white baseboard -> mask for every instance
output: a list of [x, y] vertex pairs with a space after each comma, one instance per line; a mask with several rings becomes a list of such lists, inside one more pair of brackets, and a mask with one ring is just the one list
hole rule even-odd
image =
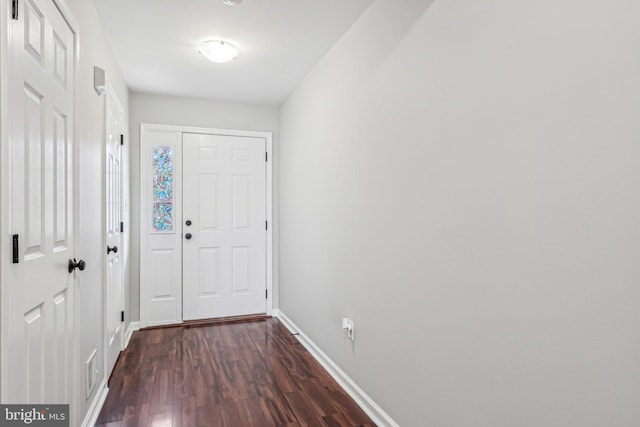
[[140, 322], [130, 322], [130, 323], [126, 331], [125, 336], [124, 348], [126, 349], [128, 346], [133, 333], [134, 332], [140, 329]]
[[399, 427], [399, 425], [371, 398], [331, 359], [280, 310], [274, 310], [274, 316], [278, 318], [292, 333], [297, 333], [296, 337], [301, 343], [322, 366], [363, 410], [379, 427]]
[[81, 425], [83, 427], [93, 427], [96, 423], [101, 410], [104, 403], [107, 397], [108, 391], [106, 379], [101, 383], [92, 403]]

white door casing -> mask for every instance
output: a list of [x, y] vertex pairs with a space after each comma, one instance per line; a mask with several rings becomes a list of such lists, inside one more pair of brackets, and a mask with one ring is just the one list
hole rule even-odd
[[[3, 251], [1, 296], [2, 306], [1, 362], [2, 403], [74, 403], [77, 336], [75, 324], [77, 282], [67, 269], [69, 259], [75, 256], [75, 230], [77, 218], [74, 141], [75, 112], [77, 96], [76, 74], [78, 37], [75, 25], [63, 2], [55, 0], [23, 0], [18, 3], [18, 20], [3, 14], [3, 26], [8, 31], [6, 55], [2, 56], [2, 70], [8, 72], [7, 80], [2, 82], [2, 183], [2, 241], [8, 244], [13, 235], [18, 235], [17, 264], [6, 258], [9, 251]], [[76, 414], [72, 408], [72, 422]]]
[[[140, 299], [140, 327], [146, 327], [155, 325], [180, 323], [184, 320], [197, 318], [220, 317], [239, 314], [272, 313], [272, 187], [271, 133], [265, 132], [225, 130], [154, 124], [141, 124], [140, 131]], [[188, 139], [187, 134], [201, 134], [205, 142], [211, 134], [239, 142], [260, 141], [261, 153], [248, 154], [262, 161], [262, 170], [264, 195], [260, 220], [251, 220], [257, 224], [253, 231], [261, 234], [265, 249], [262, 261], [262, 272], [256, 274], [263, 276], [260, 294], [259, 307], [248, 305], [247, 311], [189, 314], [183, 302], [183, 277], [190, 281], [187, 271], [197, 268], [197, 275], [209, 278], [216, 275], [209, 264], [200, 262], [196, 268], [187, 261], [183, 270], [183, 259], [193, 256], [189, 249], [198, 252], [198, 260], [202, 252], [211, 252], [211, 241], [207, 242], [206, 229], [201, 242], [196, 243], [194, 229], [200, 223], [191, 218], [192, 224], [191, 229], [184, 224], [188, 218], [182, 214], [182, 209], [188, 209], [182, 199], [184, 190], [184, 197], [197, 197], [196, 193], [189, 192], [182, 180], [184, 174], [186, 179], [194, 179], [185, 169], [192, 168], [193, 160], [182, 160], [183, 151], [183, 135]], [[173, 231], [169, 232], [155, 232], [153, 228], [153, 147], [175, 146], [174, 185]], [[236, 275], [240, 281], [241, 262], [248, 261], [246, 247], [236, 251]], [[185, 301], [190, 295], [197, 295], [199, 291], [191, 289], [186, 285], [184, 292]], [[190, 231], [194, 245], [186, 248], [184, 236]], [[212, 291], [211, 284], [204, 283], [205, 293]], [[230, 264], [227, 275], [233, 275], [233, 263]], [[241, 158], [245, 158], [245, 153], [237, 153]], [[247, 176], [254, 172], [241, 173]], [[269, 223], [265, 232], [265, 221]], [[238, 146], [242, 151], [247, 147]], [[183, 308], [187, 311], [183, 318]], [[268, 296], [265, 300], [265, 287]], [[265, 160], [265, 151], [269, 158]], [[200, 250], [209, 245], [209, 249]], [[232, 209], [234, 203], [229, 202]]]
[[121, 142], [124, 137], [124, 113], [120, 102], [111, 87], [107, 92], [105, 97], [106, 109], [106, 126], [105, 205], [105, 240], [107, 244], [105, 255], [105, 350], [106, 376], [109, 376], [123, 347], [124, 321], [121, 316], [124, 309], [123, 278], [123, 240], [121, 230], [121, 226], [123, 214], [122, 197], [122, 147]]
[[266, 167], [266, 142], [264, 138], [184, 133], [183, 141], [183, 320], [190, 320], [265, 313], [266, 309]]

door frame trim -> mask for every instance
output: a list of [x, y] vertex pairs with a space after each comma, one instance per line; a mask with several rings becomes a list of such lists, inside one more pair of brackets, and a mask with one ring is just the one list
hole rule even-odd
[[[57, 8], [69, 27], [74, 37], [72, 49], [74, 54], [73, 67], [74, 71], [73, 122], [71, 129], [73, 167], [72, 171], [73, 181], [72, 190], [74, 195], [73, 210], [73, 230], [74, 256], [78, 258], [80, 206], [79, 197], [79, 124], [80, 84], [79, 80], [80, 64], [80, 26], [66, 0], [50, 0]], [[9, 391], [8, 386], [2, 373], [7, 371], [7, 355], [9, 348], [4, 343], [10, 332], [4, 317], [9, 303], [8, 276], [9, 258], [10, 254], [8, 240], [11, 233], [9, 208], [11, 203], [9, 191], [1, 191], [0, 200], [0, 268], [0, 399], [4, 400]], [[9, 55], [10, 25], [3, 25], [9, 22], [10, 0], [0, 0], [0, 21], [2, 25], [0, 32], [0, 189], [11, 184], [8, 168], [10, 159], [10, 149], [8, 137], [8, 93], [9, 83], [8, 78], [9, 70], [8, 59]], [[70, 412], [71, 424], [78, 424], [84, 415], [84, 403], [81, 392], [82, 370], [79, 364], [80, 339], [79, 334], [80, 296], [79, 287], [80, 278], [76, 274], [73, 283], [74, 298], [72, 300], [74, 321], [71, 353], [73, 369], [71, 373], [71, 414]]]
[[[140, 152], [143, 147], [142, 136], [145, 130], [154, 130], [176, 132], [183, 134], [188, 133], [215, 135], [265, 138], [267, 156], [266, 167], [266, 196], [265, 205], [268, 224], [266, 240], [266, 287], [267, 291], [266, 306], [266, 315], [273, 315], [274, 310], [273, 303], [273, 293], [274, 275], [273, 232], [276, 226], [273, 219], [273, 134], [270, 132], [226, 129], [149, 123], [140, 123]], [[141, 251], [145, 248], [143, 240], [144, 236], [141, 222], [138, 235], [139, 247]], [[139, 301], [141, 307], [143, 303], [143, 287], [142, 280], [139, 281]], [[139, 198], [139, 207], [144, 206], [144, 193], [140, 187]], [[140, 327], [146, 327], [146, 319], [142, 319], [142, 307], [139, 308], [141, 314]], [[180, 307], [180, 321], [171, 323], [182, 323], [182, 307]], [[141, 163], [142, 159], [141, 151], [138, 156]], [[139, 163], [137, 169], [142, 170]], [[142, 265], [140, 274], [142, 279]], [[141, 261], [144, 255], [140, 254]], [[139, 215], [145, 215], [141, 211]]]

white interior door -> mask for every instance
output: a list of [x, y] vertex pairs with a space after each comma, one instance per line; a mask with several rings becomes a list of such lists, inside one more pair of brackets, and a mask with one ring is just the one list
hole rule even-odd
[[106, 239], [107, 243], [106, 252], [106, 265], [105, 296], [106, 306], [105, 310], [106, 354], [106, 375], [109, 376], [122, 349], [123, 341], [124, 320], [122, 316], [124, 305], [123, 294], [122, 259], [123, 255], [122, 232], [122, 149], [121, 141], [124, 133], [123, 112], [113, 94], [109, 91], [106, 96], [106, 160], [105, 199]]
[[266, 145], [264, 138], [184, 133], [183, 141], [183, 320], [189, 320], [266, 313]]
[[9, 169], [9, 183], [3, 182], [2, 191], [10, 191], [9, 233], [18, 237], [15, 258], [4, 273], [2, 311], [2, 369], [3, 401], [7, 403], [71, 403], [74, 377], [74, 275], [68, 272], [68, 260], [74, 256], [74, 196], [73, 175], [74, 65], [75, 59], [74, 34], [52, 0], [25, 0], [19, 2], [18, 20], [8, 19], [9, 37], [8, 85], [10, 110], [7, 123], [10, 148], [9, 161], [2, 164]]

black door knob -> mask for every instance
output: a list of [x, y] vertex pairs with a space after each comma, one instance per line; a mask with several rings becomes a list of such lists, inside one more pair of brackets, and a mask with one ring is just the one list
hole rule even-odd
[[117, 245], [116, 247], [115, 245], [112, 247], [107, 246], [107, 254], [109, 254], [111, 252], [117, 253], [118, 251]]
[[81, 271], [83, 271], [84, 270], [86, 266], [86, 262], [83, 260], [78, 261], [74, 258], [75, 259], [69, 259], [68, 268], [68, 272], [71, 273], [77, 268]]
[[186, 220], [186, 226], [190, 226], [192, 225], [192, 221], [190, 220]]
[[185, 239], [190, 240], [192, 238], [192, 234], [190, 233], [186, 233], [185, 235]]

